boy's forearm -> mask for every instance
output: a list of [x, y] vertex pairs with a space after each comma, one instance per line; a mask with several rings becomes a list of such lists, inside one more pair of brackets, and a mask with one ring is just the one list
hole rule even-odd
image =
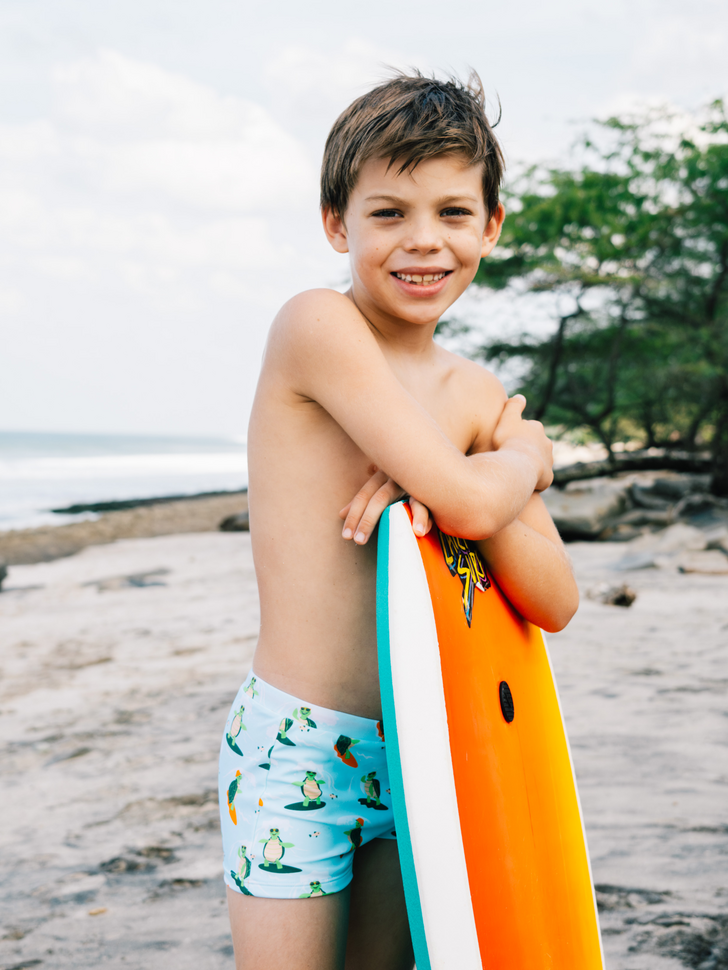
[[469, 473], [439, 506], [433, 505], [431, 511], [440, 529], [448, 534], [474, 540], [485, 540], [498, 533], [515, 520], [531, 499], [539, 477], [538, 457], [528, 451], [527, 447], [505, 447], [498, 451], [475, 454], [467, 457]]
[[568, 557], [559, 540], [552, 539], [520, 520], [516, 520], [488, 539], [478, 542], [478, 546], [500, 588], [516, 609], [528, 620], [548, 632], [557, 632], [565, 627], [576, 611], [579, 601], [578, 589]]

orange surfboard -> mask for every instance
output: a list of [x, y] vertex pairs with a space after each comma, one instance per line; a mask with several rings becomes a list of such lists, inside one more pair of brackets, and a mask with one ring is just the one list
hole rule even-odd
[[418, 970], [550, 970], [602, 970], [603, 961], [593, 886], [571, 759], [543, 633], [516, 613], [487, 572], [475, 549], [465, 541], [440, 534], [436, 527], [423, 539], [414, 536], [408, 507], [400, 502], [387, 510], [379, 526], [377, 604], [379, 662], [388, 760], [400, 856]]

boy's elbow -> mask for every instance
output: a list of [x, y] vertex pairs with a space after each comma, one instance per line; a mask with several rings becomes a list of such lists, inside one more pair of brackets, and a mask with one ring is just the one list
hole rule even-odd
[[579, 604], [579, 596], [578, 591], [575, 587], [570, 595], [563, 598], [560, 602], [556, 603], [549, 609], [548, 613], [538, 625], [547, 633], [557, 633], [562, 631], [569, 623], [577, 611]]

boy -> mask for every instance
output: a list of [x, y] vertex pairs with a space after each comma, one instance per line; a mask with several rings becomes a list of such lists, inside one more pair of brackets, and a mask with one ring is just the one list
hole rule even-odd
[[401, 75], [354, 102], [338, 119], [327, 141], [322, 172], [323, 227], [334, 250], [349, 255], [353, 285], [345, 296], [327, 289], [305, 292], [284, 305], [272, 326], [251, 419], [248, 443], [251, 532], [261, 606], [261, 629], [251, 674], [233, 704], [221, 753], [220, 786], [226, 878], [237, 969], [404, 970], [413, 964], [391, 809], [379, 696], [375, 620], [375, 526], [385, 506], [407, 493], [417, 533], [425, 534], [433, 519], [444, 532], [474, 540], [493, 575], [521, 614], [548, 631], [565, 627], [578, 605], [576, 586], [562, 543], [538, 493], [551, 483], [551, 446], [540, 423], [522, 420], [523, 397], [508, 399], [499, 381], [481, 367], [445, 351], [431, 340], [438, 319], [472, 281], [480, 261], [497, 243], [505, 211], [497, 200], [503, 159], [485, 115], [482, 87], [476, 76], [468, 84]]

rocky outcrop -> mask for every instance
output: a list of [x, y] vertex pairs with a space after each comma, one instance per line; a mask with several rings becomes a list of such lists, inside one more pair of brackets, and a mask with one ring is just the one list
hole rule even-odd
[[608, 524], [616, 519], [627, 508], [628, 502], [627, 494], [629, 485], [624, 480], [603, 478], [581, 483], [572, 483], [561, 489], [553, 487], [546, 491], [543, 496], [546, 505], [563, 539], [569, 541], [598, 538]]
[[686, 523], [705, 532], [728, 525], [728, 502], [708, 493], [709, 475], [657, 472], [622, 475], [617, 477], [570, 481], [564, 488], [553, 487], [544, 493], [544, 500], [562, 536], [566, 541], [581, 540], [606, 540], [627, 542], [678, 523]]
[[219, 525], [220, 531], [229, 532], [234, 532], [249, 531], [249, 513], [247, 509], [226, 517]]

